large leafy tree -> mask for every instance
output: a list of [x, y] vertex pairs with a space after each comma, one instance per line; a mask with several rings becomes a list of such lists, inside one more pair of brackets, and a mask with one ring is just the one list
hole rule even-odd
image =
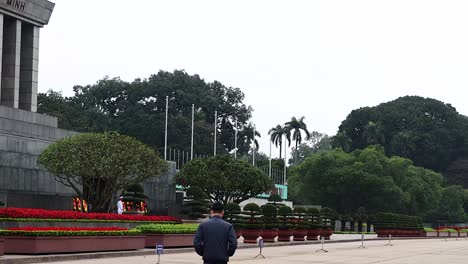
[[356, 149], [363, 149], [370, 145], [379, 144], [385, 147], [386, 154], [390, 156], [395, 155], [411, 159], [416, 165], [442, 172], [456, 159], [465, 156], [468, 152], [468, 119], [457, 112], [455, 108], [448, 104], [432, 99], [415, 96], [407, 96], [373, 107], [365, 107], [352, 111], [339, 127], [339, 131], [334, 139], [334, 147], [340, 147], [346, 151], [352, 151]]
[[294, 168], [289, 183], [296, 196], [302, 196], [307, 203], [320, 204], [337, 209], [341, 213], [355, 213], [362, 205], [370, 213], [382, 211], [396, 212], [423, 216], [440, 201], [443, 180], [441, 175], [432, 171], [419, 167], [413, 166], [410, 160], [398, 157], [387, 158], [382, 147], [371, 146], [363, 150], [357, 150], [351, 153], [347, 153], [340, 149], [317, 153], [309, 157], [302, 163]]
[[435, 204], [429, 215], [429, 220], [433, 222], [456, 223], [465, 222], [466, 214], [464, 207], [464, 197], [465, 193], [463, 188], [460, 186], [453, 185], [447, 187], [443, 189], [441, 198], [439, 203]]
[[201, 159], [196, 159], [191, 161], [183, 167], [181, 171], [176, 177], [176, 182], [186, 187], [195, 186], [202, 188], [213, 202], [222, 202], [225, 204], [232, 202], [239, 203], [250, 198], [262, 193], [270, 191], [274, 186], [272, 180], [264, 173], [250, 164], [243, 161], [234, 159], [228, 155], [217, 155], [217, 156]]
[[277, 126], [269, 130], [270, 139], [273, 144], [277, 147], [279, 146], [279, 159], [283, 158], [282, 157], [282, 153], [283, 137], [285, 137], [288, 142], [288, 146], [290, 143], [290, 131], [285, 128], [284, 126], [278, 125]]
[[[137, 79], [132, 82], [127, 82], [117, 78], [105, 78], [92, 85], [74, 87], [74, 97], [62, 98], [55, 93], [40, 94], [38, 98], [38, 112], [58, 116], [60, 127], [81, 132], [113, 131], [132, 136], [145, 143], [160, 150], [164, 147], [164, 134], [166, 95], [169, 99], [168, 147], [186, 151], [190, 150], [191, 130], [191, 118], [192, 104], [195, 104], [195, 118], [194, 153], [206, 155], [212, 153], [215, 111], [218, 111], [218, 153], [227, 153], [234, 148], [235, 129], [234, 124], [236, 119], [241, 130], [249, 124], [252, 108], [243, 103], [244, 95], [239, 88], [228, 87], [217, 81], [207, 82], [197, 75], [190, 75], [183, 71], [177, 71], [171, 72], [161, 71], [145, 79]], [[58, 102], [70, 111], [62, 111], [57, 107]]]
[[49, 171], [56, 176], [57, 181], [72, 188], [80, 198], [85, 199], [93, 208], [94, 212], [109, 212], [112, 208], [111, 200], [118, 192], [125, 189], [133, 184], [139, 183], [145, 180], [159, 175], [167, 170], [167, 163], [160, 159], [154, 150], [133, 138], [115, 133], [84, 133], [62, 139], [48, 146], [38, 158], [38, 162], [44, 166]]
[[296, 158], [292, 158], [289, 160], [289, 164], [294, 165], [300, 164], [302, 162], [309, 156], [318, 152], [327, 151], [332, 149], [331, 142], [331, 138], [327, 135], [314, 131], [310, 133], [310, 138], [304, 142], [300, 144], [295, 148], [292, 149], [291, 155]]
[[[301, 144], [303, 137], [302, 138], [302, 133], [306, 134], [305, 135], [305, 139], [307, 140], [310, 138], [310, 134], [308, 130], [307, 131], [307, 126], [304, 122], [305, 117], [302, 117], [298, 119], [296, 117], [292, 117], [290, 121], [285, 123], [285, 128], [288, 133], [286, 134], [290, 136], [292, 131], [292, 140], [294, 140], [296, 149], [297, 149], [299, 143], [300, 144]], [[297, 154], [294, 159], [297, 160]]]

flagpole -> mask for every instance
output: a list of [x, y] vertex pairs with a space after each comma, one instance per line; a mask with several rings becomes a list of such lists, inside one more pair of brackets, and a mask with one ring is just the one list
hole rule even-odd
[[191, 143], [191, 160], [193, 160], [194, 140], [194, 104], [192, 104], [192, 126]]
[[256, 147], [255, 142], [255, 125], [253, 128], [253, 149], [252, 153], [253, 157], [253, 166], [255, 166], [255, 151]]
[[215, 124], [214, 139], [214, 156], [216, 156], [216, 145], [217, 129], [217, 111], [215, 111]]
[[283, 180], [283, 184], [286, 185], [286, 170], [287, 172], [286, 163], [287, 162], [286, 155], [287, 155], [286, 150], [287, 149], [286, 144], [286, 142], [287, 140], [285, 135], [285, 140], [284, 155], [284, 169]]
[[236, 160], [237, 156], [237, 142], [238, 126], [238, 121], [236, 116], [235, 125], [235, 140], [234, 144], [235, 142], [234, 149], [234, 157]]
[[164, 159], [167, 160], [167, 133], [168, 117], [168, 96], [166, 96], [166, 105], [165, 128], [165, 140], [164, 155]]
[[272, 144], [271, 140], [269, 140], [270, 144], [269, 149], [270, 153], [269, 162], [269, 176], [271, 179], [272, 173], [272, 161], [271, 154]]

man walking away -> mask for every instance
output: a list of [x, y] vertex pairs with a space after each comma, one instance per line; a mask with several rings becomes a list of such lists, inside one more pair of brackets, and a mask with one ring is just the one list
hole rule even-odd
[[204, 264], [227, 264], [229, 257], [233, 256], [237, 247], [237, 240], [234, 228], [231, 224], [221, 219], [223, 218], [224, 212], [224, 208], [222, 203], [217, 202], [212, 205], [211, 212], [212, 219], [201, 224], [198, 228], [194, 238], [194, 247], [197, 254], [203, 257]]

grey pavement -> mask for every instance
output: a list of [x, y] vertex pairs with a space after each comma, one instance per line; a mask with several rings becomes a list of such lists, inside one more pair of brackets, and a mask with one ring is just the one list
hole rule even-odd
[[[302, 245], [264, 248], [264, 254], [267, 259], [253, 259], [260, 252], [255, 248], [241, 249], [237, 251], [235, 256], [231, 259], [231, 264], [249, 264], [266, 263], [271, 264], [288, 263], [292, 264], [307, 263], [324, 263], [328, 264], [347, 263], [353, 264], [372, 263], [398, 264], [405, 263], [410, 264], [414, 263], [435, 264], [468, 263], [468, 239], [462, 239], [456, 240], [452, 238], [446, 241], [443, 239], [432, 239], [398, 240], [393, 241], [393, 246], [386, 246], [387, 241], [382, 240], [366, 241], [366, 248], [359, 248], [361, 242], [356, 242], [325, 244], [326, 253], [316, 251], [322, 247], [318, 244]], [[157, 263], [157, 256], [136, 256], [134, 257], [127, 257], [100, 259], [69, 261], [59, 262], [66, 264], [127, 264], [131, 263], [146, 264], [153, 264]], [[188, 253], [168, 254], [161, 257], [161, 264], [175, 264], [202, 263], [201, 258], [193, 252]]]

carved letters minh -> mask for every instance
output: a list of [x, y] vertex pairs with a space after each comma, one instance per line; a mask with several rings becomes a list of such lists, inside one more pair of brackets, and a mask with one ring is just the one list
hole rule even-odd
[[8, 5], [20, 11], [24, 11], [25, 10], [26, 2], [18, 0], [7, 0], [6, 3]]

